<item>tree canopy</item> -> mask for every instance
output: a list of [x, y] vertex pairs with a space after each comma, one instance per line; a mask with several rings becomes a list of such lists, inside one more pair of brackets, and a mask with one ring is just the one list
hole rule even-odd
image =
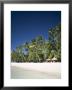
[[11, 52], [11, 61], [14, 62], [46, 62], [49, 58], [52, 62], [53, 57], [54, 58], [58, 59], [55, 61], [60, 62], [61, 60], [61, 25], [60, 24], [54, 27], [55, 28], [50, 28], [48, 31], [48, 36], [49, 34], [48, 39], [49, 40], [45, 40], [43, 36], [40, 35], [36, 37], [29, 42], [27, 42], [21, 45], [16, 47], [16, 49]]

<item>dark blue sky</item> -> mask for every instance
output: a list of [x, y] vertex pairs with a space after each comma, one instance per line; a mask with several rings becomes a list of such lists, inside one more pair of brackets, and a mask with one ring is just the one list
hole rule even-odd
[[48, 29], [53, 27], [59, 24], [60, 22], [61, 24], [61, 12], [59, 11], [11, 11], [11, 49], [15, 49], [17, 45], [18, 47], [19, 45], [29, 41], [38, 36], [41, 35], [46, 39], [48, 39]]

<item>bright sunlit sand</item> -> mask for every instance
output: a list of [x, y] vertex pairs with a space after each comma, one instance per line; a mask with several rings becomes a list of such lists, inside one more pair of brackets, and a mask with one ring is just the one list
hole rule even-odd
[[61, 63], [57, 63], [59, 62], [54, 63], [50, 62], [51, 63], [11, 63], [11, 78], [14, 79], [60, 79], [61, 77]]

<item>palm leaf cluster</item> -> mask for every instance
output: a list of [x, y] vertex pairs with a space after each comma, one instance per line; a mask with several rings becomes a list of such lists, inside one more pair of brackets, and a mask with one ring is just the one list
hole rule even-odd
[[54, 27], [55, 28], [50, 28], [48, 31], [48, 40], [45, 40], [43, 36], [40, 35], [33, 39], [29, 42], [27, 42], [19, 46], [17, 46], [15, 50], [12, 50], [11, 55], [11, 61], [14, 62], [47, 62], [47, 59], [53, 60], [51, 59], [55, 57], [59, 63], [60, 60], [61, 62], [61, 25], [60, 24]]

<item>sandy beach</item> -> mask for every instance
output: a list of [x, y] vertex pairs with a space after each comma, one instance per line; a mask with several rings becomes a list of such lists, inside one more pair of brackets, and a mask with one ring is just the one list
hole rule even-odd
[[61, 77], [61, 63], [55, 62], [57, 63], [11, 63], [11, 78], [14, 79], [40, 79], [38, 78], [43, 79], [47, 79], [45, 78], [50, 79], [60, 79]]

